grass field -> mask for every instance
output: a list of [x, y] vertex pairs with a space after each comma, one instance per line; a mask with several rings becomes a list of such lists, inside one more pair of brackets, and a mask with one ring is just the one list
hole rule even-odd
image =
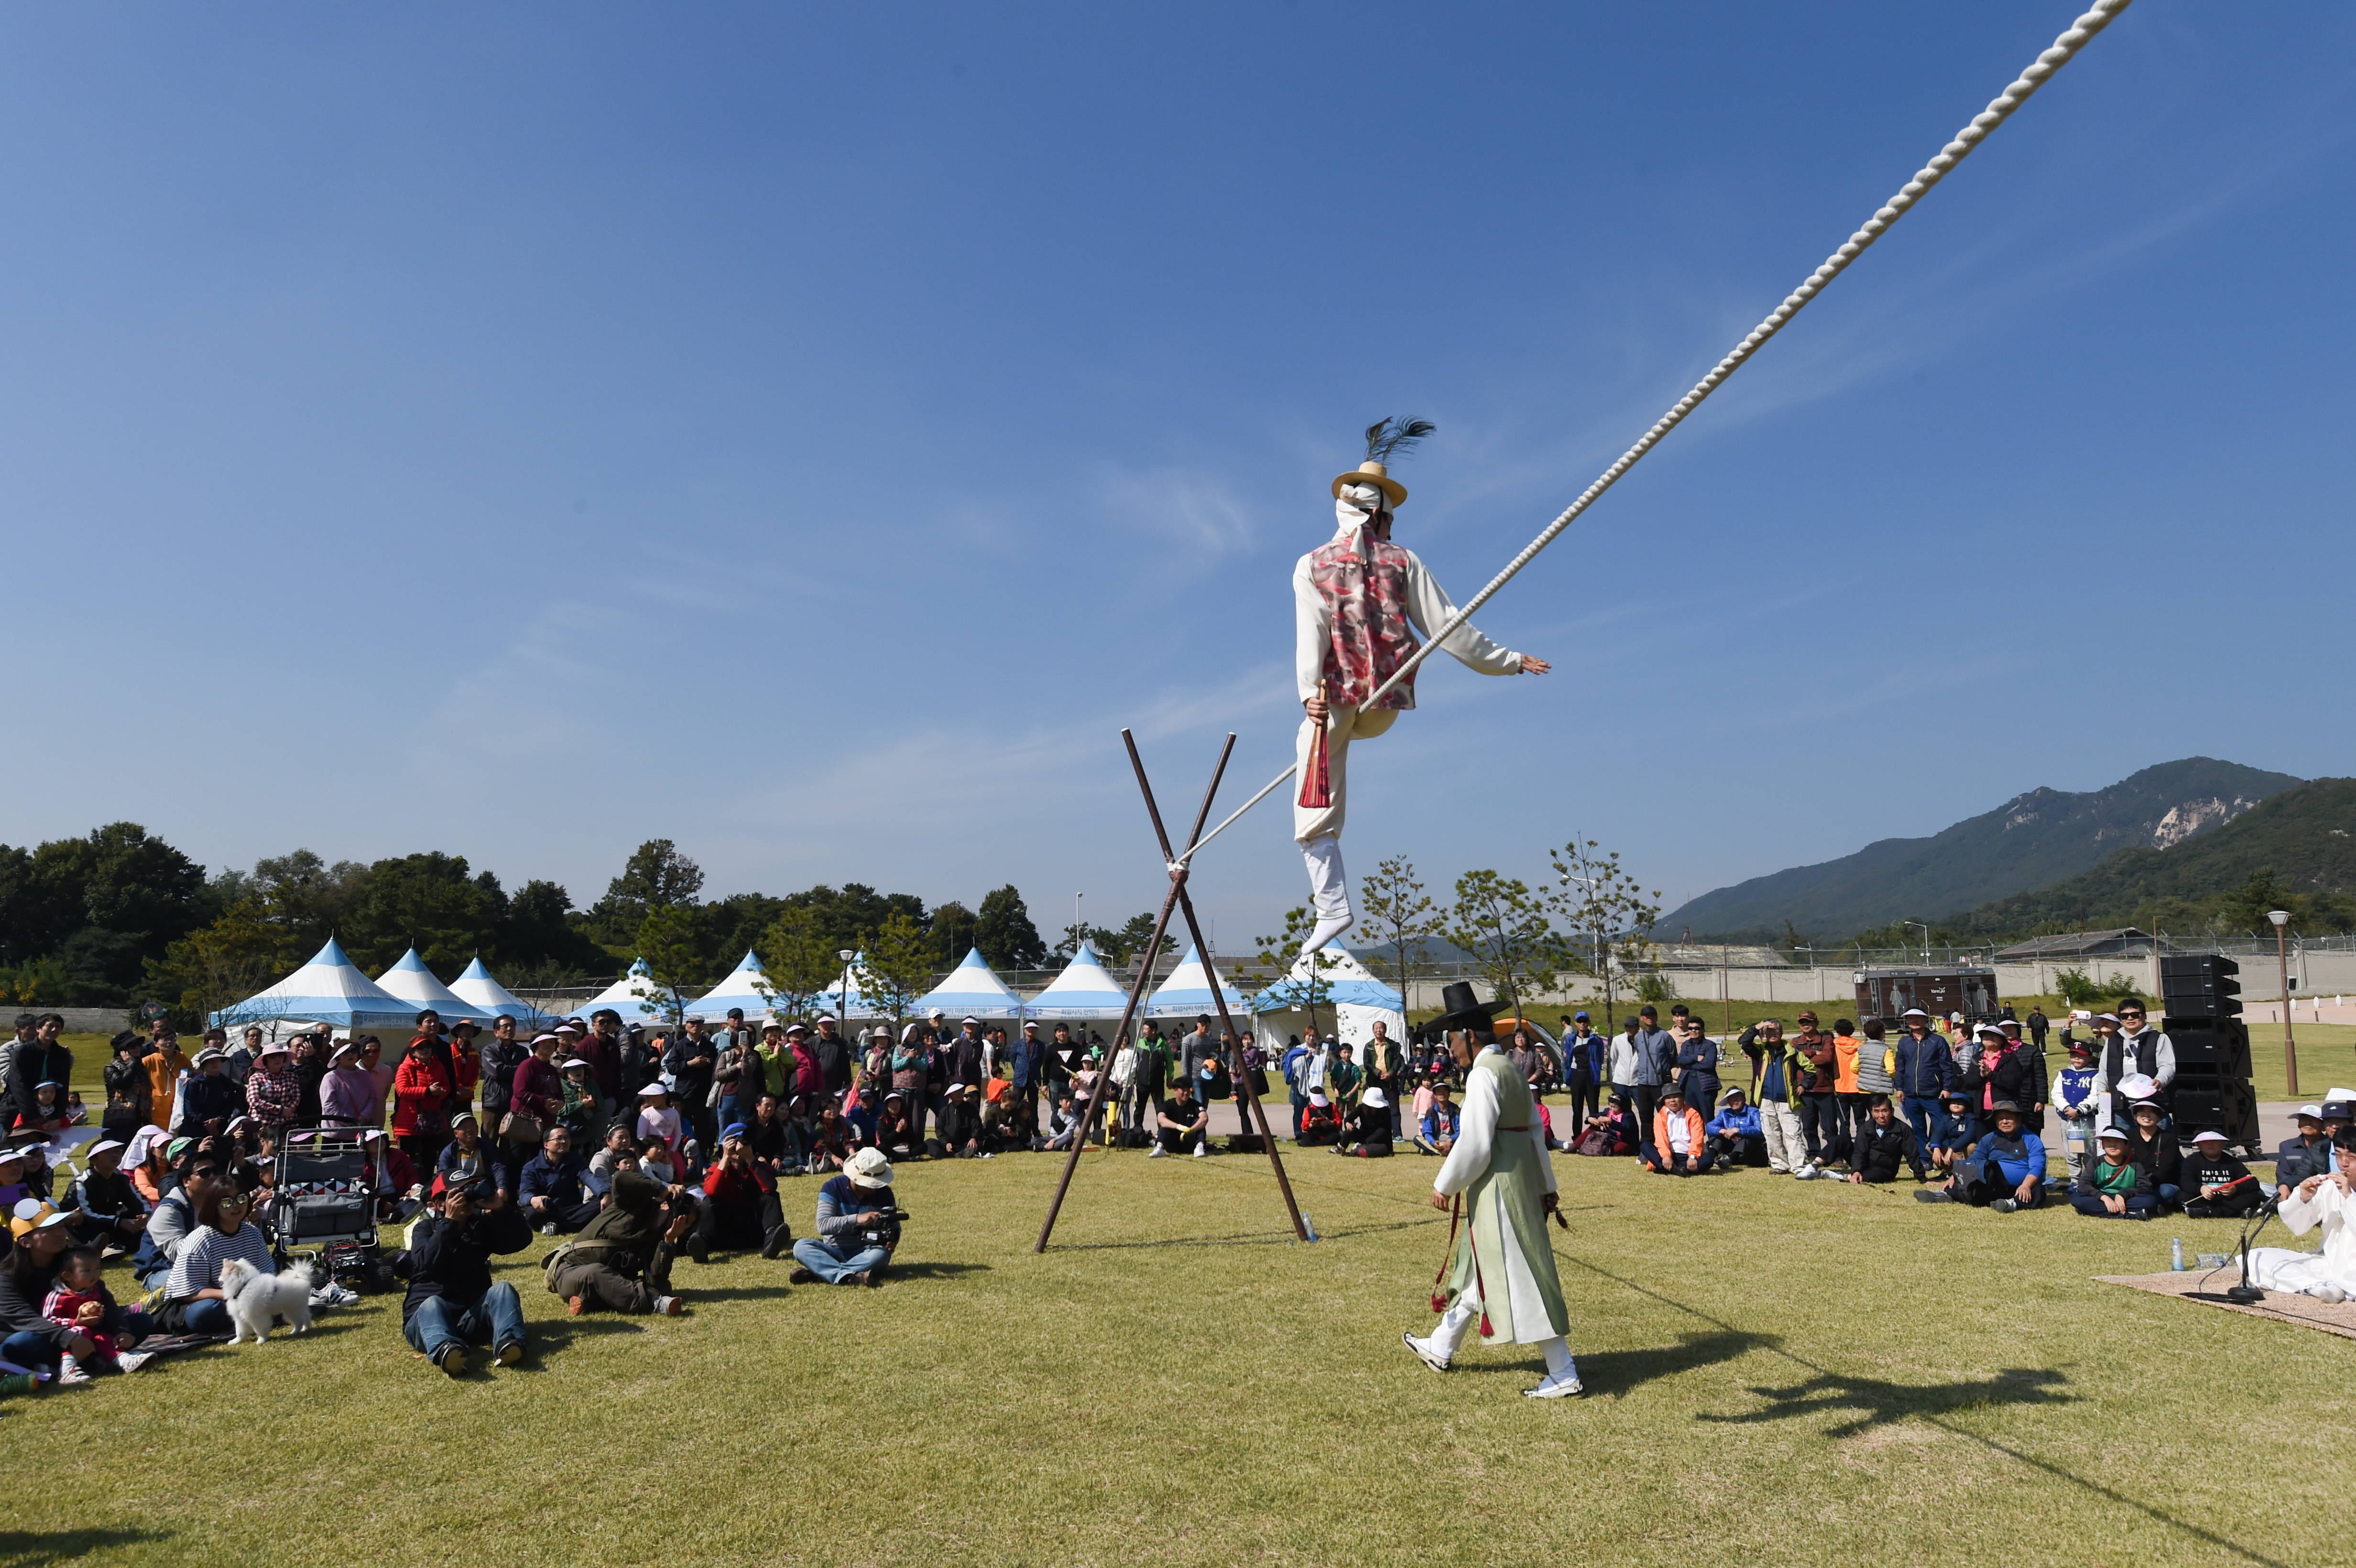
[[[1087, 1157], [1050, 1253], [1029, 1252], [1058, 1163], [1044, 1156], [906, 1168], [898, 1189], [913, 1217], [899, 1266], [881, 1291], [787, 1286], [785, 1264], [742, 1257], [678, 1270], [694, 1310], [682, 1320], [564, 1319], [529, 1257], [509, 1263], [535, 1335], [525, 1367], [451, 1382], [408, 1352], [391, 1298], [326, 1315], [311, 1336], [170, 1360], [133, 1377], [7, 1403], [1, 1429], [41, 1477], [0, 1540], [0, 1563], [2287, 1563], [2341, 1560], [2356, 1343], [2091, 1282], [2090, 1276], [2165, 1268], [2171, 1234], [2203, 1251], [2231, 1243], [2224, 1222], [2095, 1223], [2062, 1211], [2005, 1217], [1753, 1170], [1680, 1183], [1614, 1161], [1557, 1157], [1570, 1231], [1553, 1232], [1588, 1398], [1541, 1404], [1517, 1396], [1540, 1367], [1534, 1352], [1472, 1349], [1444, 1379], [1408, 1357], [1398, 1337], [1431, 1322], [1425, 1299], [1447, 1226], [1425, 1203], [1432, 1161], [1347, 1162], [1312, 1149], [1290, 1161], [1301, 1201], [1325, 1241], [1293, 1243], [1262, 1157], [1151, 1161], [1133, 1152]], [[789, 1216], [805, 1231], [815, 1183], [788, 1184]]]

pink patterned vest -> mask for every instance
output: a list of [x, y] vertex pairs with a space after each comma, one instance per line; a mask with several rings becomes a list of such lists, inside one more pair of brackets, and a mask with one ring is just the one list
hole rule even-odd
[[[1408, 552], [1393, 543], [1376, 539], [1370, 528], [1361, 528], [1353, 536], [1334, 539], [1310, 555], [1312, 580], [1331, 613], [1331, 636], [1323, 659], [1329, 701], [1358, 707], [1419, 647], [1406, 610]], [[1412, 709], [1415, 706], [1412, 674], [1381, 699], [1380, 709]]]

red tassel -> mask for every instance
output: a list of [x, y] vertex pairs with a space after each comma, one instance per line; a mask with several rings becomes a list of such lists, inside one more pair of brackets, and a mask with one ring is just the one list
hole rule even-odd
[[1489, 1316], [1484, 1310], [1481, 1317], [1479, 1328], [1481, 1337], [1485, 1339], [1494, 1337], [1494, 1330]]
[[[1321, 723], [1312, 741], [1308, 761], [1303, 769], [1298, 805], [1306, 809], [1324, 809], [1332, 805], [1329, 754], [1326, 725]], [[1326, 683], [1320, 681], [1318, 690], [1322, 700], [1326, 695]]]
[[1436, 1314], [1443, 1314], [1446, 1309], [1446, 1303], [1443, 1296], [1436, 1291], [1430, 1297], [1431, 1310]]

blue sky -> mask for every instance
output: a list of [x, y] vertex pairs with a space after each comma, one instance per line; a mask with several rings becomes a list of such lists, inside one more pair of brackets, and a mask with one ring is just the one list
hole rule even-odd
[[[853, 880], [967, 901], [1011, 879], [1048, 926], [1148, 906], [1161, 883], [1116, 732], [1135, 726], [1173, 817], [1185, 816], [1226, 730], [1240, 732], [1230, 801], [1290, 760], [1290, 563], [1330, 531], [1326, 483], [1378, 415], [1434, 418], [1398, 533], [1466, 597], [2068, 23], [2067, 5], [976, 8], [596, 5], [13, 9], [0, 52], [0, 176], [8, 197], [0, 443], [12, 761], [0, 837], [20, 843], [134, 817], [218, 867], [301, 846], [359, 859], [434, 847], [593, 899], [639, 839], [675, 837], [723, 891]], [[2196, 752], [2308, 775], [2350, 772], [2341, 707], [2351, 469], [2349, 281], [2356, 13], [2146, 5], [2115, 25], [1481, 616], [1485, 631], [1558, 662], [1543, 681], [1430, 669], [1420, 710], [1353, 760], [1352, 869], [1403, 851], [1438, 885], [1473, 865], [1530, 875], [1572, 833], [1604, 839], [1674, 903], [1712, 886], [1944, 825], [2038, 784], [2086, 789]], [[1272, 927], [1302, 886], [1283, 810], [1265, 808], [1204, 858], [1198, 894], [1224, 947]]]

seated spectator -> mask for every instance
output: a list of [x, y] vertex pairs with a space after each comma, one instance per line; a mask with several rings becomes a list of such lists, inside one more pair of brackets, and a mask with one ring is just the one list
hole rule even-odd
[[1967, 1089], [1956, 1087], [1940, 1092], [1941, 1115], [1937, 1119], [1935, 1140], [1925, 1151], [1931, 1167], [1951, 1175], [1978, 1144], [1980, 1135]]
[[[434, 1188], [437, 1192], [458, 1181], [477, 1181], [477, 1206], [487, 1211], [502, 1209], [513, 1200], [512, 1185], [508, 1175], [508, 1162], [483, 1137], [479, 1121], [472, 1112], [461, 1111], [451, 1121], [452, 1141], [439, 1153]], [[391, 1179], [391, 1168], [388, 1161], [387, 1180]]]
[[899, 1222], [895, 1198], [890, 1186], [894, 1170], [880, 1150], [872, 1147], [860, 1149], [841, 1173], [829, 1179], [819, 1191], [814, 1235], [792, 1243], [798, 1265], [789, 1277], [795, 1284], [820, 1280], [833, 1285], [878, 1285], [898, 1241]]
[[2181, 1155], [2174, 1132], [2163, 1130], [2164, 1111], [2156, 1099], [2141, 1099], [2131, 1105], [2130, 1157], [2147, 1168], [2158, 1212], [2165, 1212], [2179, 1206], [2184, 1185]]
[[2276, 1161], [2276, 1183], [2278, 1189], [2294, 1189], [2309, 1176], [2329, 1175], [2336, 1168], [2332, 1145], [2324, 1130], [2321, 1105], [2311, 1104], [2300, 1106], [2295, 1116], [2296, 1134], [2280, 1146]]
[[994, 1150], [1009, 1147], [1012, 1142], [1011, 1128], [1016, 1099], [1008, 1066], [1001, 1059], [994, 1067], [983, 1088], [980, 1113], [982, 1144], [985, 1148]]
[[60, 1361], [59, 1382], [67, 1383], [84, 1381], [96, 1375], [111, 1375], [125, 1370], [118, 1363], [119, 1336], [106, 1328], [110, 1317], [120, 1317], [121, 1310], [101, 1279], [101, 1258], [97, 1248], [70, 1245], [59, 1255], [59, 1272], [43, 1303], [43, 1313], [51, 1322], [74, 1328], [92, 1342], [93, 1351], [86, 1357], [69, 1354]]
[[576, 1147], [585, 1147], [601, 1139], [613, 1116], [614, 1108], [600, 1092], [592, 1076], [592, 1064], [584, 1058], [573, 1055], [561, 1063], [562, 1106], [557, 1119], [571, 1131]]
[[91, 1317], [56, 1322], [42, 1310], [64, 1271], [66, 1254], [73, 1248], [65, 1215], [47, 1205], [27, 1200], [9, 1223], [13, 1246], [0, 1260], [0, 1358], [19, 1367], [61, 1372], [69, 1363], [94, 1373], [134, 1369], [139, 1362], [125, 1357], [111, 1367], [102, 1364], [98, 1333], [117, 1344], [127, 1344], [149, 1334], [155, 1326], [145, 1313], [112, 1305]]
[[1341, 1111], [1334, 1102], [1322, 1090], [1312, 1088], [1300, 1115], [1296, 1143], [1312, 1147], [1338, 1141], [1342, 1129]]
[[886, 1093], [877, 1118], [873, 1147], [881, 1148], [887, 1157], [905, 1160], [922, 1157], [924, 1151], [922, 1136], [916, 1125], [908, 1097], [904, 1091], [894, 1089]]
[[[393, 1146], [381, 1128], [366, 1128], [361, 1135], [361, 1146], [367, 1159], [367, 1180], [375, 1196], [375, 1211], [380, 1221], [398, 1223], [405, 1221], [422, 1207], [423, 1195], [417, 1170], [405, 1152]], [[471, 1123], [472, 1113], [463, 1113]]]
[[[1066, 1084], [1056, 1091], [1055, 1103], [1050, 1113], [1047, 1136], [1036, 1141], [1034, 1147], [1042, 1151], [1058, 1151], [1070, 1148], [1079, 1132], [1079, 1115], [1072, 1088]], [[879, 1138], [879, 1146], [893, 1157], [901, 1157], [889, 1138]]]
[[1949, 1181], [1941, 1189], [1924, 1189], [1916, 1195], [1927, 1200], [1948, 1199], [2004, 1212], [2037, 1208], [2042, 1200], [2047, 1161], [2043, 1145], [2036, 1134], [2025, 1130], [2019, 1107], [2009, 1100], [1998, 1100], [1991, 1109], [1995, 1130], [1984, 1135], [1967, 1156], [1955, 1160]]
[[2246, 1167], [2228, 1152], [2227, 1136], [2214, 1129], [2205, 1129], [2194, 1136], [2195, 1157], [2180, 1170], [2183, 1189], [2189, 1196], [2184, 1208], [2189, 1217], [2241, 1219], [2254, 1211], [2264, 1200], [2257, 1182]]
[[757, 1165], [745, 1143], [744, 1124], [733, 1124], [721, 1131], [719, 1156], [704, 1176], [701, 1209], [690, 1242], [690, 1255], [700, 1264], [708, 1263], [712, 1247], [757, 1248], [764, 1258], [776, 1258], [793, 1239], [784, 1221], [774, 1179]]
[[[490, 1344], [497, 1364], [509, 1368], [523, 1360], [528, 1342], [519, 1296], [512, 1285], [490, 1279], [489, 1255], [519, 1252], [530, 1244], [530, 1231], [518, 1207], [489, 1213], [477, 1207], [474, 1184], [461, 1183], [444, 1191], [437, 1211], [430, 1210], [412, 1229], [409, 1254], [409, 1286], [402, 1304], [402, 1333], [408, 1343], [451, 1378], [468, 1371], [470, 1344]], [[563, 1136], [561, 1127], [550, 1135], [552, 1139]]]
[[1918, 1183], [1927, 1179], [1922, 1157], [1908, 1124], [1895, 1118], [1888, 1094], [1876, 1093], [1869, 1097], [1868, 1115], [1855, 1141], [1849, 1182], [1883, 1184], [1895, 1181], [1901, 1163], [1910, 1166]]
[[548, 1290], [566, 1300], [568, 1314], [576, 1317], [595, 1308], [636, 1315], [680, 1316], [684, 1307], [671, 1287], [669, 1275], [675, 1248], [697, 1224], [699, 1208], [684, 1189], [664, 1187], [632, 1168], [615, 1169], [610, 1178], [612, 1201], [573, 1240], [552, 1250], [542, 1263]]
[[[858, 1144], [851, 1123], [830, 1099], [820, 1106], [810, 1139], [805, 1168], [809, 1174], [826, 1174], [843, 1169]], [[1001, 1125], [1001, 1141], [1012, 1135], [1011, 1125]]]
[[642, 1149], [650, 1142], [660, 1141], [674, 1152], [679, 1150], [683, 1134], [683, 1125], [679, 1112], [671, 1106], [669, 1091], [658, 1081], [648, 1084], [638, 1092], [638, 1110], [636, 1120], [636, 1134]]
[[20, 1161], [18, 1183], [26, 1189], [26, 1194], [46, 1202], [52, 1202], [56, 1174], [49, 1164], [49, 1146], [46, 1136], [37, 1130], [27, 1129], [16, 1135], [18, 1140], [14, 1150]]
[[198, 1053], [194, 1065], [194, 1075], [181, 1086], [179, 1115], [174, 1129], [181, 1136], [195, 1137], [221, 1135], [229, 1122], [245, 1110], [243, 1087], [227, 1074], [228, 1052], [209, 1046]]
[[1641, 1166], [1654, 1173], [1690, 1176], [1707, 1172], [1714, 1162], [1700, 1114], [1685, 1105], [1682, 1092], [1672, 1084], [1662, 1088], [1649, 1141], [1639, 1145], [1638, 1157]]
[[[1207, 1135], [1207, 1107], [1194, 1098], [1193, 1081], [1183, 1074], [1173, 1079], [1170, 1101], [1158, 1111], [1154, 1126], [1154, 1144], [1148, 1157], [1162, 1157], [1183, 1153], [1204, 1154]], [[1059, 1098], [1058, 1116], [1069, 1096]], [[1048, 1147], [1069, 1147], [1068, 1143], [1059, 1146], [1051, 1142]]]
[[[570, 1132], [560, 1125], [547, 1131], [540, 1154], [525, 1166], [518, 1184], [518, 1204], [528, 1221], [548, 1235], [577, 1232], [594, 1217], [602, 1204], [585, 1192], [581, 1180], [585, 1165], [571, 1149]], [[470, 1212], [479, 1206], [470, 1198], [468, 1205]]]
[[947, 1157], [979, 1158], [983, 1153], [980, 1145], [980, 1123], [970, 1085], [953, 1080], [944, 1086], [942, 1105], [937, 1122], [938, 1151]]
[[152, 1086], [143, 1062], [145, 1043], [135, 1031], [123, 1030], [112, 1038], [113, 1059], [102, 1068], [102, 1083], [108, 1098], [101, 1119], [111, 1136], [130, 1140], [137, 1131], [153, 1122]]
[[2097, 1135], [2098, 1153], [2086, 1164], [2072, 1190], [2072, 1205], [2079, 1214], [2090, 1217], [2118, 1217], [2148, 1221], [2157, 1205], [2147, 1170], [2130, 1157], [2131, 1138], [2124, 1130], [2115, 1126], [2101, 1129]]
[[1760, 1111], [1747, 1103], [1747, 1092], [1740, 1086], [1730, 1086], [1719, 1095], [1718, 1111], [1705, 1125], [1708, 1149], [1715, 1162], [1727, 1167], [1738, 1166], [1764, 1167], [1768, 1163], [1767, 1145]]
[[234, 1328], [220, 1284], [221, 1266], [233, 1259], [250, 1264], [262, 1275], [278, 1273], [269, 1243], [259, 1228], [246, 1219], [252, 1206], [246, 1195], [226, 1182], [211, 1183], [195, 1207], [196, 1226], [179, 1246], [165, 1288], [166, 1304], [159, 1317], [166, 1328], [201, 1335], [228, 1334]]
[[746, 1148], [756, 1164], [775, 1177], [799, 1173], [791, 1129], [775, 1094], [764, 1092], [755, 1095], [751, 1115], [744, 1121]]
[[34, 1135], [46, 1141], [56, 1137], [74, 1125], [74, 1117], [66, 1110], [65, 1100], [68, 1086], [51, 1079], [35, 1086], [33, 1104], [19, 1110], [14, 1120], [14, 1131], [20, 1135]]
[[147, 1207], [120, 1167], [125, 1146], [112, 1137], [104, 1137], [88, 1147], [83, 1157], [88, 1168], [68, 1189], [66, 1210], [70, 1225], [77, 1243], [102, 1247], [103, 1260], [124, 1255], [135, 1248], [147, 1224]]
[[815, 1139], [817, 1124], [815, 1096], [795, 1093], [786, 1104], [781, 1117], [787, 1147], [784, 1170], [797, 1176], [807, 1174], [810, 1150]]
[[605, 1200], [610, 1192], [618, 1170], [624, 1168], [637, 1170], [637, 1145], [627, 1125], [617, 1124], [607, 1129], [604, 1146], [592, 1157], [583, 1171], [584, 1191]]
[[1362, 1158], [1390, 1157], [1393, 1152], [1391, 1134], [1391, 1111], [1384, 1089], [1371, 1085], [1364, 1089], [1356, 1105], [1350, 1111], [1343, 1139], [1333, 1147], [1337, 1154]]
[[1444, 1157], [1452, 1150], [1460, 1129], [1460, 1111], [1451, 1099], [1451, 1086], [1444, 1081], [1427, 1082], [1425, 1092], [1429, 1094], [1429, 1107], [1419, 1120], [1415, 1146], [1423, 1154]]

